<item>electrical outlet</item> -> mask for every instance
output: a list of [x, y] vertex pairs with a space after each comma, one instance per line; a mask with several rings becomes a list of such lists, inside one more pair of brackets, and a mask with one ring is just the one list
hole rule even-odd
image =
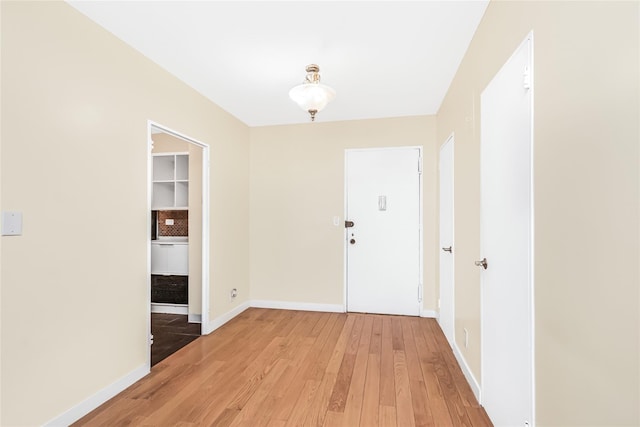
[[468, 330], [465, 328], [463, 328], [464, 336], [464, 347], [467, 348], [468, 348]]
[[237, 289], [236, 288], [232, 288], [230, 292], [230, 300], [232, 300], [237, 297], [238, 293]]

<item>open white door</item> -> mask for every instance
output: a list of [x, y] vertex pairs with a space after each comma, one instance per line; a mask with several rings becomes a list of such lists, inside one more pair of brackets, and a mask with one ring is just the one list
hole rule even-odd
[[532, 307], [533, 270], [532, 253], [532, 95], [532, 36], [530, 34], [481, 94], [481, 259], [475, 264], [481, 269], [482, 403], [495, 426], [529, 426], [534, 422]]
[[346, 150], [346, 219], [354, 225], [346, 229], [346, 253], [347, 311], [418, 316], [420, 313], [421, 291], [421, 197], [420, 184], [421, 150], [417, 148], [403, 148]]
[[440, 149], [439, 170], [439, 245], [440, 249], [439, 258], [439, 287], [440, 291], [439, 302], [439, 312], [438, 321], [443, 332], [453, 349], [455, 333], [454, 324], [454, 309], [455, 305], [454, 298], [455, 293], [454, 288], [454, 223], [453, 219], [454, 209], [454, 137], [452, 134]]

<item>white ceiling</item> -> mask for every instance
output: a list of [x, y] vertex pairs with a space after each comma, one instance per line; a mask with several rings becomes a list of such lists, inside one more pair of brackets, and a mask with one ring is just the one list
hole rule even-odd
[[71, 5], [164, 68], [249, 126], [306, 123], [310, 117], [288, 98], [288, 90], [304, 80], [306, 64], [315, 63], [320, 66], [322, 82], [336, 89], [336, 99], [317, 115], [317, 122], [433, 114], [437, 112], [487, 5], [489, 0], [449, 1], [351, 1], [347, 2], [325, 1], [69, 1]]

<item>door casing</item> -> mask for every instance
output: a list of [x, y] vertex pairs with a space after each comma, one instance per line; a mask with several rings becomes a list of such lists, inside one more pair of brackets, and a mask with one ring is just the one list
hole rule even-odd
[[[147, 127], [147, 230], [151, 230], [152, 183], [152, 166], [153, 162], [152, 151], [153, 147], [152, 128], [158, 129], [163, 132], [202, 148], [202, 267], [202, 290], [201, 323], [201, 334], [204, 335], [208, 333], [210, 297], [210, 193], [210, 149], [209, 145], [187, 136], [151, 120], [147, 120]], [[151, 369], [151, 281], [151, 235], [147, 233], [147, 315], [147, 320], [149, 347], [147, 354], [147, 369]]]

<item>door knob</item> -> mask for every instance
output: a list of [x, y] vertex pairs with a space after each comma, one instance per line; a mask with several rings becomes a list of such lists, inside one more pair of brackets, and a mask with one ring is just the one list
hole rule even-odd
[[352, 245], [356, 243], [356, 240], [352, 238], [351, 240], [350, 238], [350, 244], [352, 244]]
[[443, 247], [442, 250], [446, 252], [452, 253], [452, 246], [448, 246], [450, 247]]
[[475, 265], [477, 266], [481, 266], [486, 270], [488, 266], [488, 264], [486, 258], [484, 258], [480, 261], [475, 261]]

